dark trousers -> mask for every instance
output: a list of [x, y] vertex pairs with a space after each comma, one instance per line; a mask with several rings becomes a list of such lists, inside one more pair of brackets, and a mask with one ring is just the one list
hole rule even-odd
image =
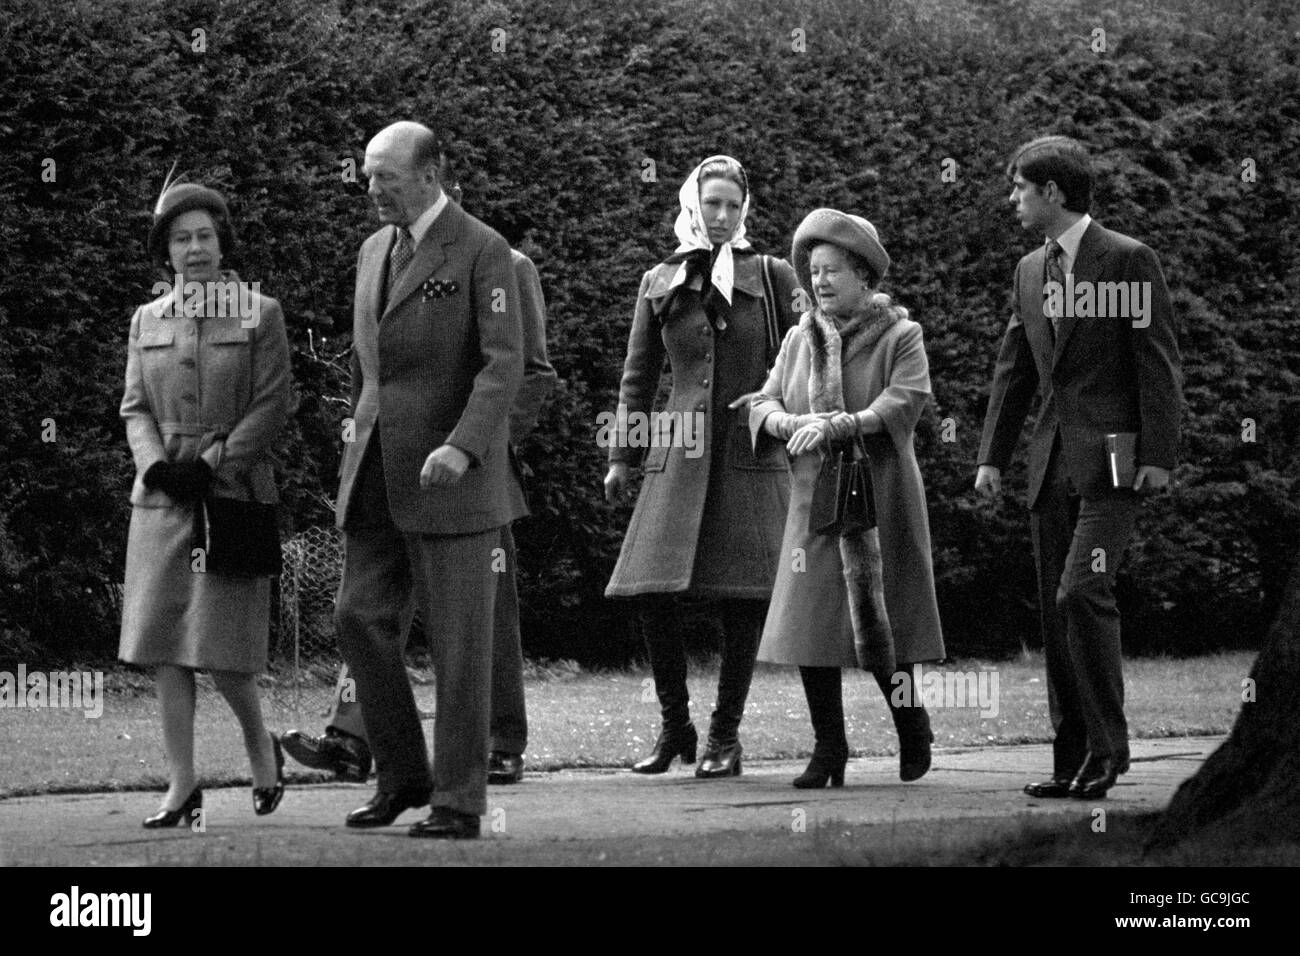
[[[735, 741], [752, 679], [756, 655], [767, 608], [767, 601], [747, 599], [720, 599], [716, 603], [723, 630], [723, 646], [716, 701], [710, 724], [709, 740], [724, 745]], [[668, 595], [649, 595], [638, 600], [638, 612], [649, 654], [664, 727], [668, 729], [680, 728], [690, 722], [686, 651], [681, 626], [681, 612], [676, 600]]]
[[1121, 557], [1133, 530], [1139, 503], [1136, 493], [1124, 492], [1095, 499], [1084, 499], [1074, 492], [1060, 463], [1059, 444], [1052, 455], [1042, 490], [1030, 517], [1037, 569], [1041, 623], [1045, 652], [1050, 713], [1054, 733], [1054, 776], [1073, 777], [1090, 751], [1098, 757], [1127, 752], [1128, 734], [1123, 708], [1124, 697], [1119, 616], [1113, 588]]
[[[375, 443], [358, 476], [357, 498], [345, 529], [344, 565], [336, 612], [340, 647], [353, 676], [381, 791], [432, 789], [431, 804], [478, 816], [486, 813], [486, 798], [493, 617], [498, 574], [493, 571], [494, 551], [501, 546], [500, 528], [464, 535], [406, 534], [393, 525], [383, 480], [382, 456]], [[436, 701], [433, 762], [431, 766], [404, 659], [408, 628], [416, 600], [421, 608], [436, 675]]]
[[[490, 721], [490, 749], [518, 756], [526, 752], [527, 724], [516, 578], [516, 547], [510, 525], [501, 528], [506, 572], [498, 574], [495, 612], [493, 625], [491, 710]], [[346, 664], [340, 670], [333, 712], [327, 725], [364, 740], [368, 740], [354, 686]], [[409, 619], [403, 628], [404, 635], [409, 632]]]

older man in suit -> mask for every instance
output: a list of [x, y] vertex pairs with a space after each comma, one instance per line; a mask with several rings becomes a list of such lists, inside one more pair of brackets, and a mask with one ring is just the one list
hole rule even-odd
[[[486, 804], [492, 633], [497, 576], [504, 570], [501, 528], [527, 511], [507, 450], [508, 416], [523, 373], [522, 332], [518, 292], [508, 245], [500, 235], [450, 202], [438, 182], [436, 138], [427, 127], [404, 121], [383, 129], [367, 146], [363, 168], [383, 228], [365, 240], [358, 259], [352, 363], [355, 440], [345, 446], [337, 507], [346, 552], [336, 614], [341, 649], [351, 670], [377, 769], [378, 791], [367, 804], [348, 815], [352, 827], [389, 826], [405, 809], [431, 805], [429, 817], [411, 826], [410, 835], [439, 838], [477, 838]], [[436, 670], [436, 709], [432, 768], [404, 664], [405, 626], [418, 599]]]
[[[513, 784], [522, 780], [527, 739], [527, 725], [516, 573], [516, 550], [510, 525], [501, 528], [506, 572], [499, 574], [493, 632], [490, 744], [488, 784]], [[511, 409], [509, 431], [512, 462], [516, 445], [523, 442], [535, 428], [542, 406], [558, 378], [548, 359], [546, 344], [545, 301], [537, 269], [527, 255], [511, 249], [512, 261], [519, 287], [524, 340], [524, 370], [522, 383]], [[334, 710], [322, 735], [317, 736], [291, 729], [280, 738], [287, 753], [306, 766], [331, 771], [342, 779], [363, 782], [369, 777], [372, 758], [353, 680], [344, 664], [336, 686]], [[452, 163], [444, 153], [439, 158], [439, 181], [454, 203], [461, 204], [461, 192]]]
[[[1054, 741], [1053, 777], [1024, 787], [1035, 798], [1102, 798], [1129, 765], [1128, 732], [1124, 714], [1120, 622], [1113, 589], [1120, 558], [1134, 526], [1140, 494], [1166, 487], [1175, 462], [1181, 410], [1180, 361], [1168, 292], [1156, 254], [1137, 240], [1104, 228], [1088, 215], [1094, 181], [1089, 158], [1081, 144], [1061, 135], [1032, 140], [1018, 149], [1006, 168], [1013, 185], [1010, 199], [1024, 228], [1046, 242], [1020, 260], [1015, 274], [1013, 312], [998, 355], [980, 448], [975, 488], [988, 497], [996, 496], [1035, 393], [1041, 402], [1029, 447], [1028, 489]], [[1136, 436], [1133, 476], [1124, 482], [1123, 444], [1106, 436]]]

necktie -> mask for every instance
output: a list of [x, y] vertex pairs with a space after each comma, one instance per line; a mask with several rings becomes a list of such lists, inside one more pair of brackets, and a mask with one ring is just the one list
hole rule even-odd
[[414, 246], [411, 235], [407, 229], [399, 227], [396, 240], [390, 253], [390, 257], [386, 293], [386, 303], [390, 299], [401, 276], [414, 257]]
[[[1046, 268], [1046, 281], [1058, 283], [1059, 289], [1057, 302], [1063, 301], [1065, 289], [1065, 276], [1062, 263], [1064, 249], [1054, 240], [1049, 240], [1047, 245]], [[1054, 335], [1059, 332], [1059, 322], [1060, 316], [1058, 308], [1052, 307], [1049, 312]]]

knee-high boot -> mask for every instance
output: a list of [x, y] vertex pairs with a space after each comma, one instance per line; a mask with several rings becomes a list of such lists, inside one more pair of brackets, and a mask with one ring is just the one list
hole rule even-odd
[[812, 758], [807, 768], [792, 784], [798, 788], [821, 788], [829, 784], [836, 787], [843, 785], [844, 772], [848, 757], [848, 750], [843, 711], [841, 673], [838, 667], [815, 667], [801, 666], [799, 670], [803, 684], [815, 735], [815, 743]]
[[633, 766], [633, 772], [652, 774], [665, 772], [675, 757], [680, 756], [685, 764], [696, 760], [698, 737], [689, 715], [689, 693], [687, 685], [687, 661], [677, 605], [671, 597], [662, 595], [649, 595], [638, 600], [638, 614], [649, 656], [662, 718], [661, 731], [651, 755]]
[[[919, 689], [915, 686], [912, 666], [904, 663], [892, 675], [878, 672], [874, 675], [892, 714], [900, 744], [900, 778], [904, 781], [916, 780], [925, 775], [931, 764], [931, 745], [934, 739], [928, 715], [924, 707]], [[900, 687], [906, 687], [906, 693], [896, 693]]]
[[711, 717], [709, 734], [704, 753], [696, 773], [697, 777], [720, 777], [740, 775], [742, 749], [738, 737], [738, 731], [751, 683], [762, 626], [766, 613], [766, 601], [731, 599], [720, 602], [720, 613], [723, 630], [723, 650], [718, 681], [716, 705]]

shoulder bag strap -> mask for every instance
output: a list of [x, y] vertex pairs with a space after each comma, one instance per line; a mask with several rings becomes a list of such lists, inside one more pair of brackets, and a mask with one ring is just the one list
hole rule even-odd
[[764, 292], [763, 296], [767, 344], [767, 363], [768, 370], [772, 367], [780, 347], [781, 337], [777, 316], [775, 296], [770, 264], [771, 257], [765, 254], [761, 258], [761, 273]]

